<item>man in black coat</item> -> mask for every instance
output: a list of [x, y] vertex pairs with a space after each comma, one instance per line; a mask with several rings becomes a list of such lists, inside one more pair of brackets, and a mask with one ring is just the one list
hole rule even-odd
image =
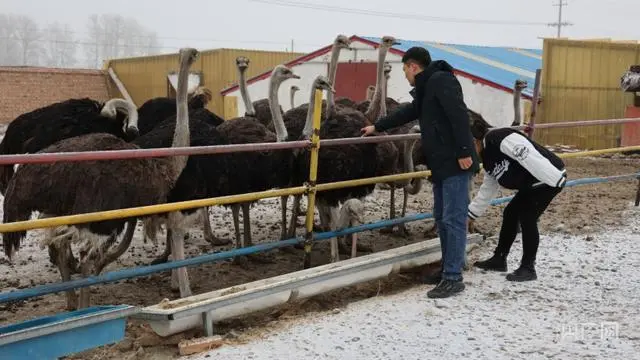
[[425, 282], [438, 285], [426, 294], [431, 298], [439, 298], [448, 297], [464, 290], [462, 272], [465, 257], [467, 234], [467, 209], [469, 205], [468, 186], [472, 176], [479, 168], [476, 151], [473, 144], [468, 111], [463, 98], [462, 87], [453, 73], [453, 69], [445, 60], [432, 61], [428, 51], [421, 47], [411, 47], [402, 58], [404, 73], [410, 85], [414, 86], [410, 93], [414, 99], [411, 103], [398, 107], [389, 115], [378, 120], [375, 124], [362, 129], [363, 136], [400, 126], [418, 118], [421, 130], [421, 141], [427, 166], [432, 173], [434, 200], [434, 216], [439, 234], [442, 252], [442, 272], [432, 278], [427, 278]]

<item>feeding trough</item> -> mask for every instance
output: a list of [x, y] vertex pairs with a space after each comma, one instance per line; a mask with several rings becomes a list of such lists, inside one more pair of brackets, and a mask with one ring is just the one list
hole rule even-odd
[[124, 337], [125, 332], [126, 318], [140, 310], [135, 307], [127, 305], [120, 305], [116, 306], [95, 306], [87, 308], [34, 319], [16, 324], [0, 327], [0, 359], [54, 359], [93, 348], [118, 342]]
[[[133, 317], [147, 320], [152, 329], [160, 336], [167, 336], [188, 330], [203, 325], [207, 336], [213, 335], [213, 323], [226, 319], [281, 305], [294, 300], [306, 298], [340, 288], [384, 277], [401, 270], [436, 262], [441, 258], [439, 239], [432, 239], [410, 245], [345, 260], [262, 280], [170, 301], [164, 301], [158, 304], [144, 308]], [[468, 235], [467, 252], [483, 238], [480, 234]]]

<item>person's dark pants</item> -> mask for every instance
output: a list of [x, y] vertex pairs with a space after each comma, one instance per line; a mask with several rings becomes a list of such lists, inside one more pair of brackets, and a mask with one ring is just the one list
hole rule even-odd
[[532, 269], [534, 268], [539, 242], [538, 219], [546, 209], [555, 196], [561, 192], [562, 188], [549, 187], [547, 184], [537, 188], [521, 190], [517, 192], [515, 196], [504, 209], [503, 220], [499, 236], [499, 242], [495, 250], [495, 254], [505, 259], [509, 253], [512, 245], [515, 240], [519, 222], [521, 227], [523, 253], [521, 263], [521, 267]]
[[465, 173], [440, 180], [433, 180], [434, 208], [433, 213], [439, 235], [442, 255], [442, 279], [446, 280], [461, 281], [466, 251], [467, 231], [466, 225], [469, 202], [468, 186], [472, 175], [471, 173]]

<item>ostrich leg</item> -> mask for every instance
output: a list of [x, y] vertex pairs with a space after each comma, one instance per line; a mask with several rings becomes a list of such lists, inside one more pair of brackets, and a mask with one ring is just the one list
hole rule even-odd
[[[401, 213], [401, 217], [405, 217], [406, 215], [406, 210], [408, 202], [408, 193], [404, 188], [403, 190], [403, 201]], [[397, 234], [402, 237], [407, 237], [410, 235], [409, 232], [406, 227], [406, 223], [402, 223], [398, 224], [398, 230]]]
[[222, 246], [231, 243], [231, 240], [227, 239], [228, 240], [221, 239], [215, 236], [211, 227], [209, 216], [209, 207], [205, 207], [200, 209], [202, 218], [203, 226], [203, 234], [205, 241], [206, 241], [213, 246]]
[[[390, 213], [389, 218], [390, 220], [395, 218], [396, 217], [395, 210], [395, 186], [393, 183], [388, 185], [390, 185], [390, 207], [389, 209]], [[391, 226], [381, 229], [380, 228], [380, 233], [385, 234], [392, 234], [394, 230], [395, 226]]]
[[[65, 242], [59, 249], [56, 249], [58, 268], [60, 272], [63, 283], [71, 280], [71, 271], [69, 267], [69, 258], [71, 254], [71, 248], [68, 243]], [[67, 301], [67, 305], [66, 309], [70, 311], [78, 309], [78, 298], [75, 290], [67, 290], [66, 293]], [[52, 246], [58, 246], [57, 244]]]
[[132, 241], [133, 236], [135, 231], [136, 219], [127, 223], [127, 230], [124, 235], [120, 243], [114, 252], [110, 252], [105, 255], [99, 262], [97, 262], [94, 270], [96, 274], [100, 274], [105, 267], [111, 263], [119, 258], [129, 247]]
[[[250, 203], [246, 202], [247, 203], [242, 203], [243, 219], [243, 226], [244, 236], [243, 247], [253, 246], [252, 239], [251, 229], [250, 214]], [[269, 256], [264, 253], [254, 253], [252, 254], [248, 254], [247, 257], [248, 260], [260, 263], [271, 263], [273, 262]], [[285, 204], [285, 210], [286, 208], [286, 202]], [[285, 222], [286, 224], [286, 217]]]
[[[171, 227], [171, 239], [172, 261], [185, 260], [184, 241], [185, 230], [180, 226], [172, 225], [181, 223], [171, 218], [178, 215], [172, 212], [170, 215], [169, 227]], [[177, 279], [181, 298], [187, 297], [192, 295], [187, 269], [186, 266], [172, 270], [172, 287], [175, 288], [174, 279]]]
[[[281, 199], [281, 240], [285, 240], [287, 237], [287, 206], [288, 196], [281, 196], [280, 201]], [[295, 219], [296, 215], [295, 207], [294, 206], [292, 213], [292, 218]]]

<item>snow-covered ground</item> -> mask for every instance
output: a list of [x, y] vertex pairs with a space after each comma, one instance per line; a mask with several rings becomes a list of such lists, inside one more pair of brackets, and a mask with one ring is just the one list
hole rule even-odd
[[[505, 273], [490, 273], [474, 268], [465, 274], [466, 291], [459, 296], [435, 301], [425, 296], [430, 286], [417, 286], [400, 294], [372, 298], [352, 304], [345, 308], [295, 319], [267, 332], [263, 338], [253, 337], [243, 345], [226, 345], [211, 352], [184, 358], [194, 360], [214, 358], [235, 359], [423, 359], [427, 358], [440, 359], [626, 359], [639, 358], [640, 342], [640, 210], [634, 208], [626, 214], [630, 225], [589, 236], [552, 235], [542, 236], [537, 265], [538, 281], [514, 284], [505, 280]], [[514, 245], [509, 260], [509, 271], [517, 267], [522, 252], [519, 238]], [[483, 246], [477, 257], [488, 256], [494, 246]]]

